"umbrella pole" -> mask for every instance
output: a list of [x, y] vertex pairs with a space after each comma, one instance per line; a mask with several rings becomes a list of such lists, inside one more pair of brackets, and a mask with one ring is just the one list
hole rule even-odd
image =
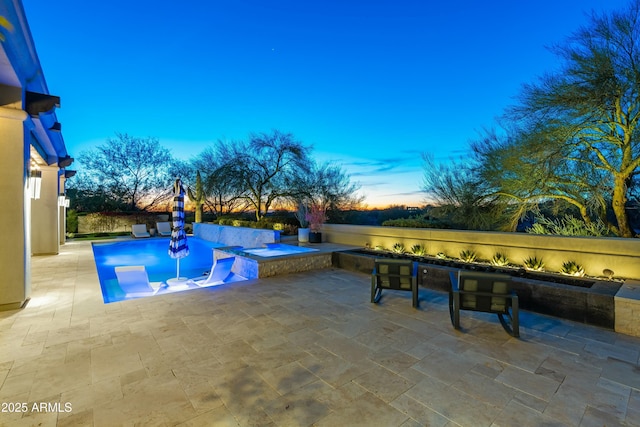
[[170, 288], [179, 289], [184, 289], [188, 288], [188, 284], [189, 280], [186, 278], [180, 277], [180, 259], [178, 258], [176, 259], [177, 267], [177, 274], [175, 278], [168, 279], [166, 282], [167, 284]]

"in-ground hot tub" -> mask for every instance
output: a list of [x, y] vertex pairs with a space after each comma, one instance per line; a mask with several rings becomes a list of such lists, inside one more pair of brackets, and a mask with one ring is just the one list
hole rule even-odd
[[263, 247], [255, 248], [228, 247], [214, 248], [214, 259], [227, 258], [233, 256], [237, 257], [231, 271], [248, 279], [261, 278], [291, 273], [331, 267], [332, 261], [332, 251], [324, 252], [314, 248], [276, 243], [271, 243]]
[[245, 249], [241, 250], [244, 252], [252, 255], [256, 255], [260, 257], [273, 257], [278, 256], [293, 255], [311, 252], [317, 252], [317, 249], [290, 245], [278, 243], [272, 244], [267, 244], [266, 247], [259, 248]]

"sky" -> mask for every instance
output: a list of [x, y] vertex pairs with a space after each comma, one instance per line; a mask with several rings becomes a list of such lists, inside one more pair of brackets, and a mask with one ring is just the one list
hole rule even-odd
[[[56, 111], [67, 149], [73, 158], [120, 133], [158, 139], [175, 157], [188, 160], [219, 140], [246, 140], [251, 132], [268, 132], [274, 129], [292, 133], [299, 141], [312, 146], [315, 159], [341, 165], [361, 187], [368, 208], [395, 205], [421, 206], [428, 198], [422, 190], [423, 152], [443, 162], [469, 155], [469, 142], [495, 123], [506, 107], [515, 103], [521, 86], [557, 69], [560, 64], [548, 48], [587, 23], [591, 10], [600, 13], [624, 9], [629, 2], [620, 0], [457, 1], [395, 0], [186, 0], [182, 2], [159, 0], [111, 0], [107, 2], [22, 0], [50, 93], [61, 97], [61, 108]], [[78, 160], [71, 168], [82, 169]]]

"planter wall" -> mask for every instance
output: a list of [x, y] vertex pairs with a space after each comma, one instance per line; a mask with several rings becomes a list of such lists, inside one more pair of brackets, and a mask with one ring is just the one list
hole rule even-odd
[[[542, 281], [519, 277], [514, 277], [514, 288], [518, 294], [521, 308], [532, 311], [557, 317], [612, 329], [615, 325], [615, 296], [621, 286], [621, 282], [610, 282], [594, 280], [590, 287], [576, 286]], [[425, 263], [419, 263], [418, 284], [423, 287], [447, 292], [450, 288], [449, 271], [457, 271], [457, 267], [450, 267]], [[375, 256], [345, 251], [333, 253], [333, 266], [371, 275]]]
[[584, 267], [587, 275], [594, 276], [602, 276], [604, 268], [613, 270], [615, 277], [634, 279], [640, 279], [640, 239], [547, 236], [517, 233], [489, 232], [366, 226], [333, 224], [323, 224], [324, 241], [335, 243], [373, 248], [378, 245], [388, 248], [399, 242], [410, 248], [416, 244], [423, 244], [429, 254], [443, 252], [454, 258], [463, 250], [473, 249], [480, 259], [489, 259], [497, 252], [504, 253], [511, 260], [516, 263], [533, 256], [544, 259], [547, 270], [560, 271], [563, 262], [570, 260], [576, 261]]

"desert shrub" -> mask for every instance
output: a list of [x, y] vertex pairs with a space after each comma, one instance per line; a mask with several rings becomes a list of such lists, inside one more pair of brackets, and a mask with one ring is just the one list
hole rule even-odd
[[235, 219], [230, 223], [235, 227], [249, 227], [256, 228], [256, 222], [252, 221], [245, 220], [239, 219]]
[[476, 252], [470, 249], [468, 250], [461, 250], [459, 258], [464, 262], [474, 262], [477, 258]]
[[593, 236], [597, 237], [614, 235], [608, 227], [602, 220], [598, 219], [588, 224], [583, 220], [567, 214], [560, 218], [552, 219], [542, 216], [536, 216], [534, 225], [526, 229], [526, 233], [537, 234], [555, 235], [568, 236]]
[[522, 261], [524, 265], [527, 270], [538, 271], [543, 271], [544, 269], [544, 262], [542, 258], [538, 259], [537, 257], [530, 257]]
[[505, 266], [509, 265], [509, 261], [507, 256], [501, 253], [496, 253], [492, 258], [490, 261], [492, 265], [497, 266]]
[[78, 214], [76, 210], [72, 209], [68, 209], [67, 211], [66, 222], [66, 226], [67, 232], [72, 233], [77, 233], [78, 231]]
[[395, 243], [392, 248], [392, 252], [400, 254], [402, 254], [406, 252], [405, 247], [406, 246], [402, 243]]
[[561, 270], [561, 273], [567, 275], [580, 277], [584, 276], [585, 272], [583, 267], [575, 261], [568, 261], [563, 263]]
[[445, 223], [436, 219], [426, 219], [422, 217], [418, 216], [413, 217], [392, 219], [382, 222], [382, 226], [402, 227], [417, 228], [449, 228]]
[[298, 226], [294, 225], [286, 224], [284, 224], [282, 230], [280, 230], [282, 234], [287, 235], [297, 235]]
[[411, 247], [411, 251], [414, 255], [421, 256], [426, 255], [426, 249], [424, 245], [420, 244], [416, 244]]

